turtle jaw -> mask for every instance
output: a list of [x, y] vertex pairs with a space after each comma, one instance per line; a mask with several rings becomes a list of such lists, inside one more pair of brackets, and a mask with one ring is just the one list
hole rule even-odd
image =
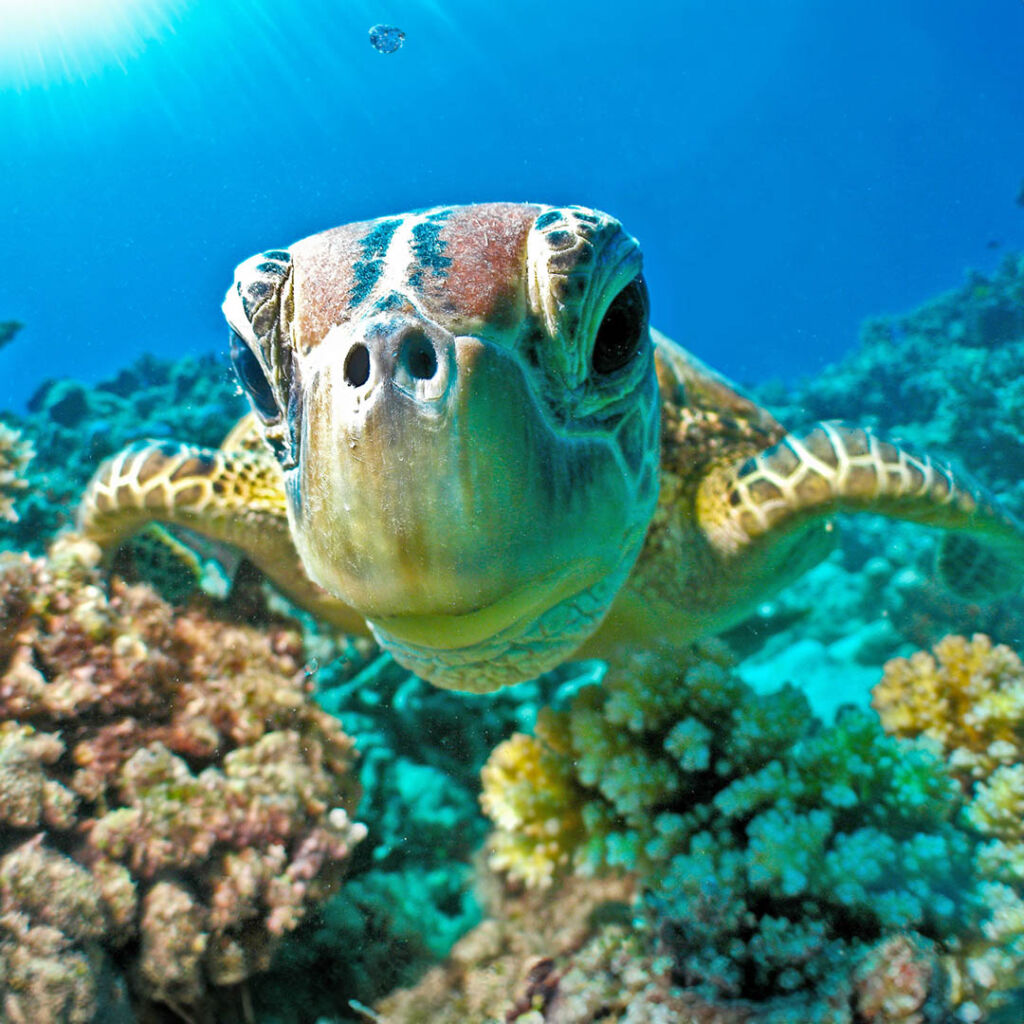
[[[299, 465], [286, 475], [292, 533], [306, 570], [316, 582], [358, 610], [396, 645], [449, 651], [476, 645], [498, 635], [524, 636], [550, 611], [617, 579], [606, 601], [582, 600], [579, 626], [564, 638], [573, 648], [597, 625], [639, 549], [652, 508], [641, 507], [612, 439], [599, 429], [557, 423], [533, 395], [528, 368], [514, 351], [471, 336], [456, 337], [418, 319], [393, 323], [390, 330], [364, 330], [347, 340], [337, 337], [314, 352], [331, 354], [303, 365], [304, 392]], [[415, 343], [420, 376], [405, 374], [409, 361], [401, 352]]]
[[482, 644], [497, 635], [536, 620], [556, 606], [574, 599], [593, 588], [606, 574], [603, 568], [580, 565], [567, 565], [543, 579], [528, 582], [489, 605], [463, 614], [436, 614], [380, 616], [373, 619], [374, 628], [402, 644], [429, 648], [440, 651], [470, 648]]
[[[639, 528], [623, 548], [618, 566], [588, 587], [570, 572], [557, 581], [544, 581], [530, 592], [512, 595], [497, 606], [459, 617], [407, 617], [397, 620], [380, 620], [368, 622], [377, 641], [403, 666], [439, 687], [464, 692], [487, 693], [537, 676], [559, 665], [574, 653], [599, 626], [630, 571], [641, 548], [645, 531]], [[511, 605], [526, 602], [530, 607], [500, 630], [497, 623], [507, 618]]]

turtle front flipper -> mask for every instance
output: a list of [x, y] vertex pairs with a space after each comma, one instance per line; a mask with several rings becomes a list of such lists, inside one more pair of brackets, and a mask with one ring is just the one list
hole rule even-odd
[[779, 572], [791, 546], [784, 543], [787, 536], [798, 537], [835, 512], [872, 512], [953, 531], [943, 539], [938, 559], [938, 569], [948, 587], [968, 599], [987, 599], [1017, 588], [1024, 579], [1024, 526], [996, 504], [979, 485], [925, 455], [913, 454], [865, 429], [825, 421], [800, 434], [790, 434], [771, 447], [741, 463], [717, 467], [703, 482], [698, 496], [698, 519], [707, 539], [720, 555], [741, 554], [776, 564]]
[[281, 473], [278, 464], [265, 453], [236, 446], [228, 450], [213, 450], [166, 441], [146, 441], [133, 444], [105, 461], [91, 479], [78, 509], [78, 527], [84, 535], [107, 549], [115, 547], [151, 522], [180, 525], [215, 541], [230, 544], [259, 568], [287, 597], [316, 616], [349, 632], [367, 633], [363, 617], [311, 581], [303, 570], [289, 533]]

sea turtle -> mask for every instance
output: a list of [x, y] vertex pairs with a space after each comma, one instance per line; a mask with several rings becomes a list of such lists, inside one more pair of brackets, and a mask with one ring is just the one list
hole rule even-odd
[[83, 532], [110, 547], [151, 520], [173, 523], [236, 546], [294, 601], [347, 630], [369, 630], [399, 662], [440, 686], [483, 693], [536, 675], [572, 655], [605, 655], [621, 645], [679, 644], [728, 627], [825, 556], [836, 511], [872, 511], [948, 529], [939, 565], [950, 586], [975, 599], [1017, 586], [1024, 575], [1024, 528], [975, 486], [947, 467], [858, 428], [825, 421], [795, 435], [693, 356], [650, 327], [640, 247], [614, 218], [589, 208], [522, 204], [443, 207], [338, 227], [242, 262], [224, 303], [235, 370], [253, 408], [216, 451], [167, 442], [142, 442], [105, 461], [86, 490], [79, 516]]

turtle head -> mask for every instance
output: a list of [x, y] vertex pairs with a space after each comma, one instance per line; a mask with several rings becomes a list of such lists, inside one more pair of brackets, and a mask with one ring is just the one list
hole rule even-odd
[[494, 204], [438, 209], [344, 226], [252, 258], [239, 267], [223, 308], [233, 331], [232, 359], [268, 442], [284, 469], [291, 533], [309, 576], [364, 615], [380, 641], [399, 661], [441, 686], [483, 692], [536, 675], [567, 657], [596, 628], [639, 553], [658, 495], [659, 404], [639, 247], [613, 218], [584, 208]]

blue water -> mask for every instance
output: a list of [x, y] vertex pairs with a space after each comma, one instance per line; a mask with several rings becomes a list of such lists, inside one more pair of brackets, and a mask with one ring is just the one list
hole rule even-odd
[[[346, 221], [440, 203], [504, 199], [586, 204], [614, 212], [644, 244], [656, 324], [728, 374], [746, 380], [813, 371], [852, 345], [862, 317], [904, 308], [959, 281], [966, 266], [991, 267], [1005, 248], [1024, 246], [1024, 208], [1015, 202], [1024, 174], [1024, 4], [1016, 0], [876, 0], [843, 4], [801, 0], [674, 0], [640, 3], [528, 0], [507, 4], [407, 0], [379, 3], [314, 0], [168, 0], [133, 47], [74, 46], [82, 31], [61, 19], [22, 57], [34, 70], [22, 76], [8, 33], [0, 31], [0, 235], [7, 255], [0, 281], [0, 319], [18, 318], [28, 327], [0, 356], [0, 407], [18, 407], [46, 376], [72, 375], [96, 380], [145, 350], [165, 356], [223, 347], [219, 302], [236, 263], [250, 254]], [[384, 56], [369, 44], [368, 29], [382, 21], [407, 33], [402, 49]], [[54, 38], [67, 36], [63, 62]]]

